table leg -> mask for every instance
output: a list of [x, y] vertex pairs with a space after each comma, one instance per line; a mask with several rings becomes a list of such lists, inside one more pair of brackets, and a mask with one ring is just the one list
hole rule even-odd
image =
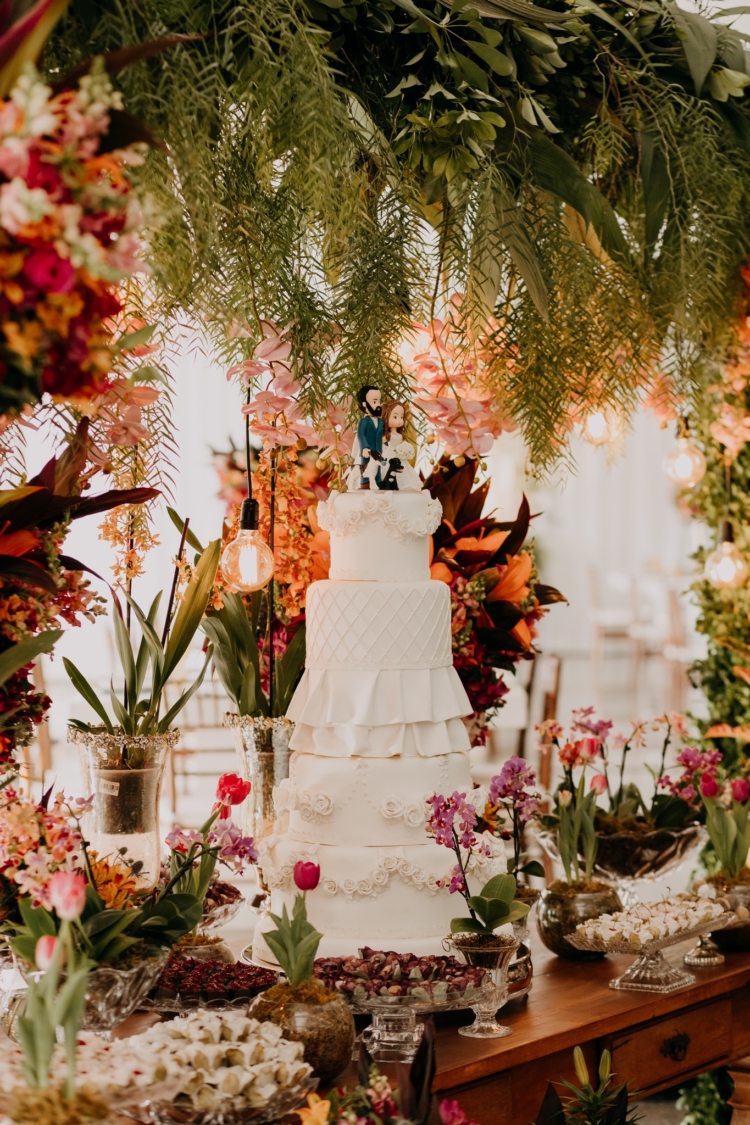
[[732, 1125], [750, 1125], [750, 1057], [740, 1060], [731, 1066], [729, 1073], [734, 1083], [734, 1090], [728, 1101], [733, 1106]]

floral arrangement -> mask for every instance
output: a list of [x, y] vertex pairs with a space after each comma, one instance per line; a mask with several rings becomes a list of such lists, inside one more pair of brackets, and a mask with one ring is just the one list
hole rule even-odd
[[706, 829], [720, 867], [710, 878], [725, 886], [750, 882], [750, 870], [747, 866], [747, 860], [750, 849], [750, 785], [745, 777], [726, 778], [720, 786], [716, 772], [704, 772], [699, 783], [705, 812]]
[[10, 673], [0, 685], [0, 770], [13, 767], [16, 749], [29, 743], [50, 705], [50, 700], [35, 689], [29, 678], [33, 659], [41, 652], [48, 651], [60, 635], [59, 628], [63, 623], [74, 626], [103, 612], [103, 604], [83, 576], [84, 564], [64, 555], [64, 544], [72, 521], [87, 515], [101, 513], [122, 504], [140, 504], [159, 494], [153, 489], [110, 490], [94, 495], [86, 495], [98, 466], [91, 465], [87, 420], [83, 420], [64, 452], [50, 461], [22, 487], [0, 491], [3, 526], [0, 535], [0, 661]]
[[[386, 1125], [397, 1122], [403, 1125], [416, 1125], [413, 1117], [405, 1117], [401, 1109], [401, 1092], [379, 1068], [375, 1063], [370, 1062], [368, 1074], [364, 1083], [350, 1089], [338, 1088], [331, 1090], [325, 1100], [316, 1094], [308, 1094], [307, 1107], [295, 1111], [304, 1125]], [[444, 1099], [439, 1103], [438, 1110], [440, 1125], [475, 1125], [467, 1116], [456, 1099]]]
[[443, 445], [443, 455], [461, 467], [467, 457], [475, 460], [490, 452], [496, 438], [516, 428], [497, 391], [486, 378], [494, 360], [487, 349], [488, 337], [500, 327], [493, 321], [469, 347], [460, 326], [463, 295], [453, 294], [445, 320], [434, 319], [427, 326], [414, 322], [407, 347], [402, 349], [405, 372], [413, 379], [417, 389], [415, 404], [434, 428], [436, 440]]
[[540, 793], [533, 791], [537, 780], [535, 771], [521, 757], [513, 756], [503, 764], [500, 773], [491, 779], [488, 792], [487, 803], [478, 823], [480, 828], [492, 831], [502, 839], [512, 841], [512, 863], [511, 872], [517, 880], [520, 875], [544, 877], [544, 868], [538, 861], [524, 861], [524, 835], [526, 827], [537, 818], [540, 810]]
[[606, 946], [619, 946], [626, 941], [636, 950], [655, 941], [691, 930], [703, 923], [713, 921], [725, 912], [725, 907], [704, 897], [695, 897], [685, 895], [652, 903], [638, 904], [624, 911], [611, 914], [603, 914], [577, 925], [576, 934], [588, 941], [600, 942]]
[[[574, 710], [568, 733], [558, 721], [548, 721], [537, 727], [542, 743], [551, 743], [555, 748], [564, 775], [556, 796], [558, 809], [564, 800], [576, 807], [586, 771], [591, 770], [588, 789], [597, 799], [607, 797], [607, 808], [595, 808], [597, 833], [606, 834], [626, 829], [648, 831], [658, 828], [682, 828], [701, 818], [701, 794], [716, 792], [716, 774], [722, 755], [713, 748], [683, 745], [690, 735], [684, 716], [676, 713], [662, 715], [650, 722], [632, 722], [630, 735], [612, 734], [612, 721], [595, 719], [593, 707]], [[654, 788], [650, 801], [646, 801], [637, 786], [624, 780], [628, 756], [634, 748], [644, 748], [648, 729], [662, 735], [659, 767], [654, 774]], [[666, 767], [667, 757], [676, 736], [683, 743], [675, 758], [675, 764], [681, 771], [675, 778]], [[619, 752], [619, 765], [614, 765], [613, 756]], [[575, 780], [574, 771], [579, 769], [580, 782]]]
[[[471, 860], [476, 857], [491, 859], [493, 855], [490, 839], [497, 812], [491, 813], [489, 821], [484, 821], [478, 814], [475, 805], [468, 802], [466, 793], [454, 792], [449, 798], [435, 793], [427, 800], [431, 810], [426, 828], [437, 844], [447, 847], [455, 853], [456, 862], [447, 885], [450, 893], [459, 893], [465, 900], [470, 916], [452, 919], [451, 932], [491, 935], [497, 927], [524, 917], [529, 912], [529, 906], [514, 899], [517, 881], [513, 875], [496, 875], [485, 884], [479, 895], [473, 895], [468, 884], [468, 874]], [[440, 880], [438, 886], [446, 886]], [[493, 804], [490, 809], [498, 809]]]
[[534, 565], [533, 545], [526, 542], [531, 516], [525, 498], [514, 522], [499, 522], [491, 516], [481, 517], [489, 487], [488, 483], [473, 489], [478, 464], [475, 458], [458, 467], [443, 457], [424, 485], [442, 503], [443, 520], [432, 538], [431, 577], [447, 582], [451, 595], [453, 660], [474, 711], [469, 721], [472, 745], [483, 745], [488, 737], [488, 722], [499, 709], [508, 690], [501, 671], [511, 671], [519, 661], [533, 658], [537, 623], [545, 615], [547, 605], [565, 600], [558, 590], [539, 582]]
[[122, 101], [99, 60], [74, 88], [52, 90], [29, 65], [0, 108], [0, 263], [3, 281], [0, 309], [0, 415], [6, 422], [39, 401], [45, 392], [54, 398], [83, 402], [105, 392], [122, 342], [113, 339], [111, 320], [123, 310], [118, 285], [144, 266], [138, 259], [142, 213], [130, 186], [129, 169], [143, 162], [143, 155], [133, 146], [116, 149], [107, 137], [111, 112], [122, 110]]
[[231, 820], [231, 807], [241, 804], [251, 791], [251, 784], [234, 774], [223, 774], [217, 782], [216, 802], [210, 816], [198, 830], [186, 830], [176, 826], [165, 839], [170, 851], [170, 865], [166, 894], [174, 888], [176, 893], [188, 893], [200, 902], [202, 914], [208, 889], [218, 862], [240, 875], [244, 872], [244, 863], [256, 864], [257, 852], [251, 837], [245, 837], [242, 832]]
[[[32, 966], [38, 959], [38, 942], [60, 937], [63, 917], [55, 902], [55, 889], [63, 876], [83, 885], [84, 902], [71, 937], [80, 956], [86, 957], [91, 966], [122, 963], [122, 959], [157, 957], [197, 925], [202, 914], [201, 903], [189, 892], [176, 893], [171, 886], [158, 888], [152, 893], [137, 892], [133, 871], [118, 854], [104, 857], [89, 851], [80, 822], [94, 800], [70, 800], [59, 794], [52, 800], [49, 791], [38, 804], [7, 787], [0, 797], [0, 926], [18, 956]], [[223, 797], [217, 814], [229, 805]]]

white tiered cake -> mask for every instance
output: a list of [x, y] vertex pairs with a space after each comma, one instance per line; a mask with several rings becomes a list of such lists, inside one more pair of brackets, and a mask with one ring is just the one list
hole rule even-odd
[[[462, 900], [437, 884], [448, 876], [455, 861], [452, 853], [425, 834], [428, 795], [471, 791], [467, 734], [461, 717], [472, 709], [452, 663], [449, 587], [429, 577], [429, 536], [440, 523], [441, 505], [427, 493], [355, 492], [333, 495], [318, 508], [319, 523], [331, 534], [331, 579], [314, 583], [307, 592], [307, 667], [287, 714], [295, 721], [290, 776], [275, 792], [278, 828], [288, 819], [288, 829], [262, 841], [259, 861], [272, 894], [272, 912], [291, 907], [296, 893], [291, 871], [299, 859], [320, 864], [321, 884], [307, 896], [308, 918], [323, 935], [320, 956], [353, 955], [363, 946], [420, 954], [439, 953], [452, 917], [465, 912]], [[506, 867], [501, 844], [493, 840], [493, 859], [474, 860], [473, 890]], [[273, 923], [262, 918], [255, 933], [254, 954], [263, 961], [274, 961], [262, 934]]]

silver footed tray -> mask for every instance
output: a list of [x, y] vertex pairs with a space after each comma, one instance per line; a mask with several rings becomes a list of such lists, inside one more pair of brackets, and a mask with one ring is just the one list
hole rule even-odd
[[566, 935], [566, 940], [577, 949], [616, 954], [628, 954], [636, 957], [636, 961], [624, 974], [609, 982], [609, 987], [616, 990], [631, 990], [655, 993], [669, 993], [693, 984], [697, 978], [693, 974], [668, 963], [661, 954], [663, 949], [724, 928], [734, 920], [734, 916], [730, 911], [723, 915], [682, 931], [638, 945], [624, 938], [616, 941], [605, 941], [593, 938], [586, 938], [576, 933]]

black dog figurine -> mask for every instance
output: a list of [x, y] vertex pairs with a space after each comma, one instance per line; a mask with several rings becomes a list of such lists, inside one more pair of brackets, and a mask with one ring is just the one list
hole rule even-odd
[[389, 490], [393, 491], [398, 490], [398, 485], [395, 473], [403, 472], [403, 462], [398, 458], [389, 458], [387, 471], [382, 479], [378, 483], [379, 490]]

